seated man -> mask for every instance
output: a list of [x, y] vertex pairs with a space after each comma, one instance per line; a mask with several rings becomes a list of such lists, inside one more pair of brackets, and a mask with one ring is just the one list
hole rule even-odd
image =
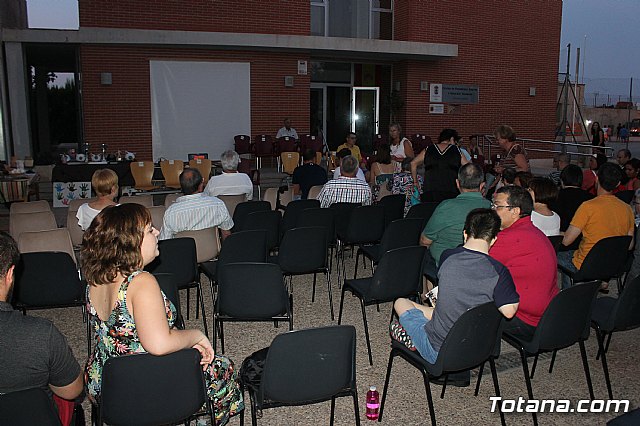
[[[551, 209], [559, 215], [561, 220], [560, 231], [565, 233], [575, 213], [582, 203], [593, 198], [593, 196], [581, 188], [583, 177], [582, 169], [576, 165], [569, 165], [562, 170], [560, 175], [561, 183], [561, 187], [556, 201], [552, 202]], [[577, 246], [572, 248], [577, 249]]]
[[481, 195], [484, 185], [484, 174], [481, 166], [471, 163], [463, 165], [459, 170], [456, 184], [460, 194], [455, 198], [443, 201], [437, 207], [424, 229], [420, 238], [420, 244], [428, 248], [425, 258], [425, 273], [434, 279], [437, 275], [437, 268], [440, 263], [440, 257], [445, 250], [454, 248], [462, 244], [463, 227], [468, 213], [472, 210], [478, 208], [490, 208], [490, 202]]
[[199, 230], [217, 226], [221, 230], [222, 238], [226, 238], [230, 234], [234, 224], [225, 204], [218, 198], [203, 194], [203, 179], [198, 169], [187, 168], [180, 174], [180, 183], [183, 195], [167, 208], [164, 217], [162, 228], [159, 235], [160, 240], [173, 238], [178, 232]]
[[571, 158], [570, 154], [566, 153], [561, 153], [554, 156], [553, 164], [556, 170], [550, 173], [548, 177], [558, 186], [560, 186], [561, 182], [560, 176], [562, 171], [569, 165], [571, 164]]
[[[582, 238], [577, 249], [558, 253], [558, 263], [572, 271], [576, 271], [580, 269], [584, 260], [591, 249], [601, 239], [609, 237], [629, 235], [633, 237], [635, 220], [631, 207], [611, 193], [620, 183], [622, 173], [619, 167], [612, 163], [604, 163], [598, 170], [596, 177], [596, 185], [597, 195], [594, 199], [583, 202], [577, 210], [566, 231], [562, 242], [563, 246], [570, 246], [580, 234]], [[563, 274], [563, 289], [571, 285], [569, 277]], [[634, 245], [632, 240], [630, 248]]]
[[302, 199], [307, 199], [311, 187], [318, 185], [324, 185], [327, 181], [327, 174], [326, 170], [315, 163], [316, 157], [316, 152], [312, 149], [307, 149], [303, 154], [303, 165], [296, 167], [293, 173], [292, 180], [294, 196], [300, 195]]
[[372, 193], [370, 187], [365, 181], [361, 180], [356, 177], [356, 171], [359, 170], [357, 161], [354, 156], [349, 155], [342, 160], [341, 167], [341, 176], [337, 179], [330, 180], [326, 183], [318, 196], [322, 208], [329, 207], [331, 204], [340, 202], [351, 203], [359, 203], [365, 205], [370, 205], [372, 201]]
[[359, 148], [356, 144], [357, 138], [356, 134], [353, 132], [349, 132], [346, 136], [345, 143], [337, 147], [337, 152], [343, 149], [347, 149], [350, 151], [350, 155], [354, 156], [357, 159], [358, 163], [362, 163], [362, 156]]
[[[343, 159], [347, 156], [351, 155], [350, 152], [347, 148], [342, 148], [344, 149], [339, 150], [336, 155], [340, 162], [341, 163]], [[356, 174], [356, 177], [366, 183], [366, 177], [363, 171], [358, 167]], [[341, 175], [341, 167], [339, 166], [334, 169], [333, 179], [338, 179]]]
[[292, 137], [297, 140], [298, 139], [299, 139], [297, 132], [294, 128], [291, 127], [291, 122], [289, 118], [285, 118], [283, 123], [283, 127], [279, 129], [277, 133], [276, 138], [285, 137], [285, 136]]
[[16, 268], [20, 255], [15, 241], [4, 232], [0, 232], [0, 358], [2, 366], [0, 370], [0, 394], [35, 388], [42, 388], [50, 395], [52, 393], [63, 399], [72, 400], [78, 397], [84, 389], [83, 373], [65, 338], [50, 321], [34, 316], [26, 316], [14, 309], [10, 303]]
[[221, 155], [221, 163], [223, 170], [222, 174], [211, 177], [203, 192], [210, 197], [216, 197], [220, 195], [236, 195], [245, 194], [245, 200], [250, 201], [253, 197], [253, 183], [247, 174], [238, 172], [238, 165], [240, 161], [239, 155], [234, 150], [226, 150]]
[[520, 337], [531, 338], [543, 313], [552, 299], [558, 293], [557, 280], [557, 267], [555, 251], [551, 243], [544, 233], [534, 226], [530, 216], [533, 209], [533, 199], [526, 189], [516, 186], [507, 186], [497, 190], [493, 198], [492, 207], [501, 218], [501, 229], [497, 241], [489, 251], [490, 255], [508, 268], [520, 298], [520, 304], [516, 316], [506, 323], [505, 330]]
[[[489, 249], [495, 242], [499, 231], [501, 222], [497, 214], [489, 209], [474, 209], [467, 215], [464, 227], [464, 246], [446, 250], [442, 256], [442, 263], [438, 273], [439, 287], [437, 302], [434, 308], [421, 305], [406, 299], [398, 299], [394, 304], [394, 309], [399, 316], [399, 321], [408, 334], [422, 357], [430, 363], [434, 363], [441, 347], [448, 333], [459, 317], [469, 309], [493, 300], [504, 317], [512, 318], [518, 309], [519, 297], [508, 269], [488, 255]], [[466, 375], [468, 384], [468, 371]]]

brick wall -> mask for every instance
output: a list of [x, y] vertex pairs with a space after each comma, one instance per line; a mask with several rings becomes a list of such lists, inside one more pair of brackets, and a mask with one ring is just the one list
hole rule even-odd
[[[562, 2], [558, 0], [542, 0], [534, 2], [510, 0], [469, 1], [449, 0], [427, 1], [395, 1], [395, 39], [402, 40], [458, 44], [458, 58], [427, 62], [405, 61], [394, 68], [394, 80], [401, 82], [401, 92], [407, 104], [401, 113], [401, 122], [409, 133], [425, 132], [435, 139], [443, 127], [453, 127], [466, 137], [474, 132], [489, 133], [499, 124], [511, 124], [519, 136], [529, 138], [552, 139], [554, 134], [557, 87], [557, 78]], [[459, 114], [434, 115], [428, 113], [428, 92], [420, 92], [420, 81], [434, 83], [478, 85], [480, 97], [479, 105], [462, 105]], [[529, 89], [536, 86], [536, 97], [529, 96]]]
[[[109, 144], [109, 151], [128, 150], [136, 153], [140, 160], [149, 160], [152, 156], [152, 137], [149, 60], [173, 60], [251, 62], [251, 126], [253, 135], [265, 133], [274, 135], [281, 126], [284, 117], [289, 117], [300, 134], [309, 132], [309, 76], [297, 76], [297, 60], [310, 60], [303, 55], [249, 52], [213, 51], [198, 49], [183, 49], [116, 47], [84, 45], [81, 50], [83, 85], [84, 140], [94, 146], [104, 143]], [[112, 72], [113, 85], [106, 86], [100, 84], [100, 72]], [[284, 88], [284, 75], [295, 76], [294, 88]]]
[[310, 35], [310, 0], [131, 0], [79, 0], [79, 21], [81, 27], [125, 28], [194, 31]]

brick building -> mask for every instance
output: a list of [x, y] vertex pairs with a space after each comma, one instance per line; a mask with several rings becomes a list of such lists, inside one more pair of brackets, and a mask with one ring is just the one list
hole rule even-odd
[[562, 0], [487, 0], [179, 0], [79, 0], [79, 31], [30, 30], [2, 28], [3, 58], [8, 73], [2, 76], [9, 93], [4, 98], [6, 152], [21, 154], [34, 151], [28, 105], [14, 86], [27, 83], [15, 76], [21, 70], [16, 58], [26, 67], [29, 47], [73, 49], [79, 90], [80, 142], [136, 152], [139, 159], [157, 159], [170, 153], [207, 152], [214, 158], [231, 145], [233, 134], [275, 134], [285, 117], [290, 117], [299, 134], [323, 132], [331, 148], [340, 144], [347, 130], [356, 128], [362, 146], [370, 145], [373, 133], [386, 133], [390, 119], [398, 120], [407, 134], [424, 133], [435, 139], [443, 127], [455, 127], [463, 136], [490, 132], [499, 124], [510, 124], [522, 138], [553, 139], [556, 122], [557, 80]]

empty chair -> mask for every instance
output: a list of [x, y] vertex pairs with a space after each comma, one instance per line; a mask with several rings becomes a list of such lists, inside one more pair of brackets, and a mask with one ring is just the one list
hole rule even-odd
[[322, 185], [315, 185], [310, 188], [308, 195], [308, 199], [317, 199], [317, 198], [321, 191], [324, 186]]
[[17, 203], [12, 203], [10, 207], [10, 216], [17, 214], [30, 213], [51, 211], [48, 201], [42, 200], [37, 201]]
[[302, 214], [303, 210], [311, 208], [320, 208], [320, 201], [313, 199], [308, 199], [306, 200], [298, 200], [292, 201], [288, 203], [284, 212], [282, 223], [281, 232], [282, 236], [289, 229], [293, 228], [297, 225], [298, 217]]
[[281, 406], [310, 404], [331, 400], [331, 413], [330, 424], [333, 424], [336, 397], [352, 396], [354, 406], [355, 424], [359, 426], [360, 422], [356, 378], [355, 345], [355, 328], [351, 326], [333, 326], [293, 331], [276, 336], [269, 349], [261, 376], [258, 380], [260, 384], [257, 389], [249, 389], [252, 412], [252, 424], [257, 426], [257, 411]]
[[[205, 405], [212, 425], [215, 424], [211, 402], [207, 395], [205, 380], [200, 362], [200, 353], [195, 349], [184, 349], [167, 355], [159, 356], [148, 354], [135, 354], [109, 358], [104, 365], [98, 421], [99, 426], [104, 423], [116, 425], [131, 424], [145, 425], [174, 424], [187, 420]], [[169, 389], [179, 389], [179, 392], [170, 392]]]
[[317, 153], [322, 154], [323, 148], [323, 142], [321, 138], [315, 135], [304, 134], [306, 135], [301, 135], [300, 140], [300, 152], [304, 152], [308, 149], [313, 149]]
[[154, 184], [153, 184], [154, 164], [152, 161], [134, 161], [130, 163], [130, 169], [134, 179], [135, 183], [134, 187], [139, 190], [151, 190], [155, 188]]
[[156, 229], [160, 230], [163, 225], [163, 218], [166, 210], [165, 206], [155, 206], [147, 207], [151, 215], [152, 220], [152, 224]]
[[244, 201], [246, 202], [239, 203], [236, 207], [233, 215], [233, 219], [234, 225], [233, 230], [234, 232], [241, 231], [245, 228], [248, 215], [251, 213], [258, 211], [266, 211], [270, 210], [270, 204], [266, 201]]
[[41, 212], [17, 214], [10, 217], [9, 224], [9, 234], [17, 241], [22, 232], [37, 231], [50, 230], [58, 228], [54, 214], [50, 211], [43, 211]]
[[262, 158], [275, 158], [276, 156], [274, 142], [272, 136], [265, 134], [255, 136], [254, 141], [253, 149], [256, 157], [256, 164], [258, 171], [262, 166]]
[[276, 264], [243, 262], [226, 264], [220, 271], [218, 275], [218, 293], [214, 309], [213, 345], [216, 350], [216, 331], [220, 329], [221, 352], [225, 353], [224, 338], [224, 322], [237, 321], [289, 321], [289, 330], [293, 330], [293, 297], [287, 293], [280, 268]]
[[278, 188], [267, 188], [265, 191], [263, 198], [264, 201], [268, 201], [271, 205], [271, 209], [274, 210], [277, 208]]
[[81, 246], [84, 232], [80, 226], [79, 221], [77, 217], [77, 210], [75, 211], [68, 209], [66, 223], [67, 227], [73, 246], [76, 247]]
[[404, 194], [390, 194], [392, 195], [387, 195], [381, 198], [378, 204], [384, 208], [385, 228], [392, 222], [395, 220], [402, 219], [404, 215], [404, 209], [406, 197]]
[[[640, 327], [640, 277], [637, 277], [626, 285], [618, 298], [606, 297], [597, 298], [594, 305], [591, 320], [591, 325], [596, 331], [599, 344], [599, 354], [601, 357], [609, 398], [613, 400], [613, 396], [606, 356], [612, 336], [614, 332], [630, 330]], [[604, 340], [608, 336], [605, 347]]]
[[180, 189], [179, 177], [182, 172], [184, 168], [184, 162], [181, 160], [161, 160], [160, 165], [161, 171], [165, 181], [164, 186], [168, 188]]
[[300, 161], [300, 154], [297, 152], [282, 152], [280, 155], [280, 159], [282, 167], [282, 171], [287, 174], [292, 175], [295, 168], [299, 165]]
[[170, 193], [172, 194], [167, 194], [164, 201], [164, 207], [167, 208], [173, 203], [177, 200], [176, 199], [183, 195], [182, 193]]
[[153, 195], [149, 194], [144, 195], [122, 196], [118, 199], [119, 204], [133, 203], [141, 205], [148, 208], [153, 206]]
[[238, 173], [243, 173], [247, 175], [251, 181], [254, 186], [257, 186], [258, 192], [258, 200], [260, 197], [261, 192], [260, 181], [260, 170], [252, 168], [252, 163], [246, 159], [243, 161], [241, 158], [238, 164]]
[[203, 178], [203, 184], [206, 186], [211, 175], [212, 171], [212, 161], [209, 159], [203, 159], [200, 158], [196, 159], [189, 160], [189, 168], [198, 169]]
[[274, 250], [279, 246], [280, 240], [280, 230], [282, 217], [280, 211], [276, 210], [268, 210], [264, 211], [260, 211], [251, 213], [247, 216], [247, 219], [243, 230], [262, 230], [266, 232], [266, 239], [267, 251], [270, 252]]
[[58, 413], [50, 396], [42, 388], [32, 388], [24, 390], [2, 394], [0, 394], [0, 424], [6, 425], [23, 426], [33, 425], [44, 426], [62, 426], [58, 414]]
[[421, 276], [424, 247], [415, 246], [400, 248], [388, 251], [382, 255], [380, 262], [372, 277], [344, 281], [341, 297], [338, 324], [341, 324], [345, 292], [349, 291], [360, 300], [366, 340], [370, 365], [373, 365], [371, 349], [366, 312], [366, 306], [383, 302], [390, 302], [402, 297], [410, 298], [417, 297]]
[[217, 226], [205, 229], [190, 231], [182, 231], [176, 234], [176, 238], [193, 238], [196, 246], [196, 260], [198, 264], [209, 261], [217, 257], [220, 249], [220, 240]]
[[[534, 399], [527, 361], [527, 357], [536, 356], [530, 376], [534, 375], [538, 353], [554, 351], [550, 366], [551, 373], [555, 359], [555, 351], [577, 344], [579, 345], [590, 398], [594, 400], [594, 396], [584, 342], [588, 338], [593, 303], [600, 285], [600, 281], [593, 281], [570, 287], [562, 291], [552, 299], [542, 316], [531, 340], [525, 340], [505, 331], [502, 336], [503, 340], [517, 349], [520, 354], [529, 400]], [[534, 425], [537, 424], [537, 415], [533, 412]]]
[[44, 252], [60, 252], [67, 253], [73, 260], [77, 264], [73, 248], [73, 244], [69, 232], [67, 228], [59, 228], [53, 230], [30, 232], [24, 232], [20, 234], [18, 241], [18, 248], [21, 253]]
[[[468, 370], [489, 361], [493, 378], [495, 395], [500, 397], [500, 392], [493, 354], [502, 316], [492, 301], [468, 310], [456, 321], [444, 340], [434, 364], [430, 364], [415, 351], [411, 351], [402, 343], [392, 340], [391, 348], [379, 414], [379, 420], [382, 420], [392, 368], [394, 357], [399, 356], [416, 368], [422, 373], [428, 402], [428, 407], [432, 425], [436, 425], [435, 411], [430, 386], [430, 378], [440, 376], [447, 373]], [[504, 414], [500, 411], [501, 423], [505, 425]]]
[[329, 272], [332, 273], [332, 266], [333, 250], [336, 246], [336, 237], [335, 228], [334, 213], [332, 209], [314, 208], [306, 209], [298, 216], [298, 220], [295, 227], [322, 227], [325, 231], [329, 249]]
[[342, 249], [339, 252], [341, 256], [341, 261], [340, 266], [343, 276], [346, 277], [345, 273], [344, 250], [345, 246], [366, 245], [371, 245], [379, 242], [384, 232], [384, 209], [379, 206], [361, 206], [355, 208], [351, 213], [345, 233], [337, 227], [338, 222], [336, 219], [336, 229], [339, 245]]
[[251, 154], [253, 151], [253, 149], [251, 141], [251, 137], [248, 135], [235, 135], [234, 138], [234, 150], [240, 155], [247, 154]]
[[240, 194], [236, 195], [219, 195], [217, 198], [224, 202], [231, 217], [233, 217], [235, 210], [236, 206], [241, 203], [245, 201], [246, 197], [245, 194]]
[[437, 202], [423, 202], [412, 206], [406, 216], [408, 218], [422, 218], [425, 225], [430, 219], [439, 203]]

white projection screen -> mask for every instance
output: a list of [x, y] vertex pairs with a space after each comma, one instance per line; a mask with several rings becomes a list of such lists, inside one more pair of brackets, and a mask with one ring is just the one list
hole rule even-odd
[[150, 61], [151, 106], [152, 120], [152, 150], [154, 162], [162, 157], [166, 159], [187, 160], [188, 153], [208, 153], [210, 159], [218, 159], [224, 150], [233, 148], [233, 136], [240, 134], [251, 135], [250, 92], [250, 63], [212, 62], [166, 61]]

